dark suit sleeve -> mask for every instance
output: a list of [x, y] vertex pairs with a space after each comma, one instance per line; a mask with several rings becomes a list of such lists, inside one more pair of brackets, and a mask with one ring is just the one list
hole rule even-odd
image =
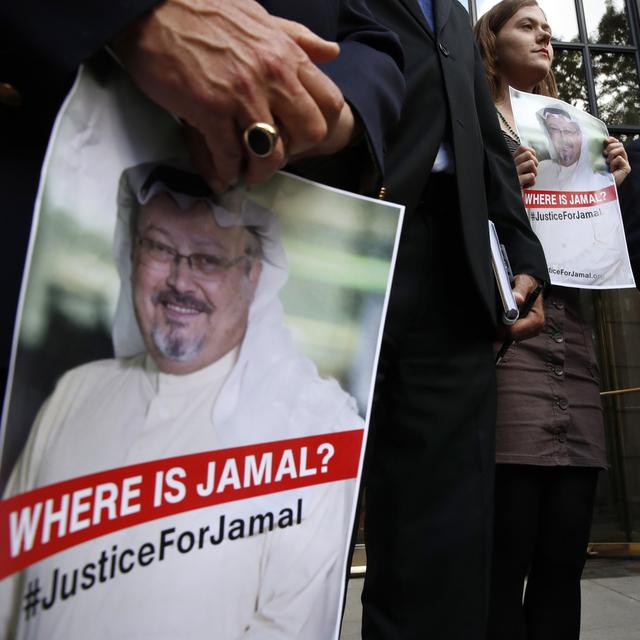
[[74, 73], [78, 66], [101, 48], [113, 37], [162, 0], [78, 0], [50, 1], [44, 0], [11, 0], [3, 3], [0, 12], [0, 81], [14, 84], [27, 102], [38, 97], [49, 84], [66, 81]]
[[485, 151], [485, 164], [484, 168], [487, 199], [489, 217], [496, 225], [501, 242], [505, 245], [514, 274], [529, 274], [544, 282], [548, 282], [548, 272], [543, 250], [529, 223], [524, 207], [514, 162], [502, 135], [480, 57], [476, 47], [475, 52], [475, 92], [478, 112]]
[[[384, 171], [383, 161], [385, 136], [399, 120], [405, 88], [404, 77], [401, 70], [404, 62], [402, 49], [398, 37], [375, 20], [363, 0], [339, 0], [334, 31], [329, 31], [312, 22], [306, 24], [320, 36], [339, 42], [340, 54], [336, 59], [319, 66], [339, 87], [351, 107], [362, 133], [356, 142], [337, 154], [305, 160], [287, 169], [304, 176], [338, 188], [374, 195], [381, 182]], [[305, 11], [299, 3], [297, 20], [304, 22]]]
[[625, 231], [628, 249], [636, 285], [640, 290], [640, 140], [636, 140], [625, 147], [626, 148], [631, 168], [631, 173], [618, 189], [619, 200]]
[[355, 112], [366, 133], [378, 170], [383, 171], [383, 148], [384, 134], [398, 121], [404, 92], [404, 80], [401, 70], [403, 63], [402, 50], [397, 36], [375, 21], [363, 0], [345, 0], [340, 3], [337, 39], [342, 49], [337, 59], [320, 67], [334, 80]]

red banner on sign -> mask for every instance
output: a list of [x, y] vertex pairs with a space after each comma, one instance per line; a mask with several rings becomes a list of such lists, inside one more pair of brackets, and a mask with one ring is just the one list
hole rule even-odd
[[523, 193], [523, 200], [526, 208], [555, 208], [570, 207], [575, 208], [592, 207], [609, 202], [614, 202], [617, 198], [615, 187], [613, 185], [596, 191], [545, 191], [533, 189], [525, 189]]
[[152, 520], [209, 506], [297, 488], [353, 478], [357, 476], [364, 430], [359, 429], [308, 437], [271, 442], [170, 458], [123, 467], [68, 480], [43, 487], [0, 501], [0, 579], [55, 553], [100, 536]]

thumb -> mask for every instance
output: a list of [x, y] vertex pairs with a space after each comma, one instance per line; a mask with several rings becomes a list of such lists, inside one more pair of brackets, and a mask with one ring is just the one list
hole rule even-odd
[[519, 274], [515, 276], [515, 285], [513, 289], [513, 293], [516, 303], [520, 306], [523, 304], [528, 294], [536, 287], [536, 282], [534, 278], [525, 274]]
[[523, 304], [526, 297], [516, 286], [513, 291], [514, 298], [519, 308], [522, 304]]

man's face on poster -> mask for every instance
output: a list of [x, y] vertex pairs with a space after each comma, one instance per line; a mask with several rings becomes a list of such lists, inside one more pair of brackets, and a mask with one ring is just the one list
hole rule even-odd
[[582, 134], [578, 124], [572, 121], [568, 118], [559, 114], [548, 114], [545, 121], [548, 133], [556, 151], [559, 164], [566, 166], [570, 166], [577, 162], [580, 156], [582, 141]]
[[132, 290], [135, 313], [146, 348], [161, 371], [178, 374], [190, 373], [215, 362], [241, 343], [246, 329], [249, 309], [260, 276], [261, 266], [257, 239], [244, 226], [219, 227], [208, 203], [201, 201], [183, 212], [168, 193], [160, 193], [139, 209], [133, 244]]

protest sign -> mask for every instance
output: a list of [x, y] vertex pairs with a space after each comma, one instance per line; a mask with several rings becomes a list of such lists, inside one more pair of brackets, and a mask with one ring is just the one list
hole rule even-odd
[[0, 636], [22, 638], [184, 637], [337, 639], [349, 541], [353, 524], [382, 326], [402, 216], [402, 207], [332, 189], [291, 175], [279, 174], [265, 185], [214, 195], [189, 165], [178, 122], [149, 102], [116, 66], [82, 70], [56, 121], [43, 168], [13, 350], [10, 381], [3, 406], [0, 523]]
[[615, 183], [602, 154], [604, 141], [609, 134], [605, 125], [598, 119], [557, 99], [526, 93], [509, 88], [514, 117], [522, 144], [535, 150], [539, 162], [535, 184], [523, 191], [524, 203], [532, 226], [544, 248], [551, 284], [590, 289], [628, 288], [635, 286], [628, 255]]

